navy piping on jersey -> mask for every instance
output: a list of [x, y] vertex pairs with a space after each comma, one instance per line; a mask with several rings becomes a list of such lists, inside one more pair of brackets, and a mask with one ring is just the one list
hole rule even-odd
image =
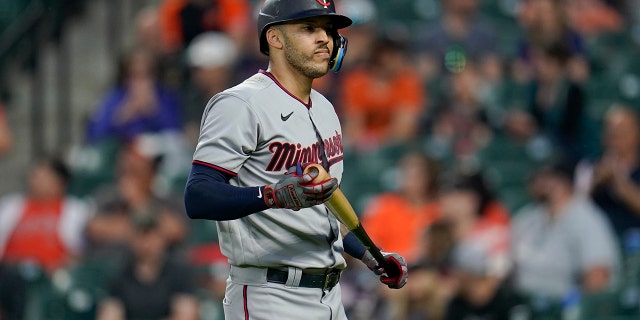
[[278, 85], [283, 91], [304, 105], [307, 109], [311, 109], [312, 105], [312, 101], [310, 97], [309, 99], [309, 103], [308, 104], [304, 102], [292, 93], [287, 89], [276, 79], [274, 75], [267, 71], [263, 70], [259, 70], [259, 72], [265, 75], [274, 81], [274, 83]]
[[247, 290], [248, 286], [244, 284], [243, 289], [243, 300], [244, 308], [245, 320], [250, 320], [248, 308], [248, 303]]
[[202, 161], [198, 160], [194, 160], [193, 159], [192, 164], [197, 164], [205, 166], [210, 167], [217, 170], [232, 176], [234, 177], [238, 174], [234, 172], [218, 166]]
[[203, 219], [219, 221], [232, 220], [238, 219], [254, 213], [269, 209], [261, 196], [264, 192], [263, 187], [239, 187], [230, 185], [229, 181], [234, 175], [229, 174], [228, 170], [222, 171], [216, 166], [200, 162], [194, 162], [187, 182], [185, 187], [184, 196], [185, 209], [188, 216], [193, 219]]

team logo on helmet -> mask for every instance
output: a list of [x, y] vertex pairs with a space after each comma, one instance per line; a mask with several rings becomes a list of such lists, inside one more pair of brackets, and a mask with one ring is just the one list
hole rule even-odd
[[331, 5], [331, 2], [328, 0], [316, 0], [319, 4], [324, 6], [327, 7]]

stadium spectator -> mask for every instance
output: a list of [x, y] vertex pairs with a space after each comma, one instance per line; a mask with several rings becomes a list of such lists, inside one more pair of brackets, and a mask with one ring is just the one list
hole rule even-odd
[[602, 292], [614, 286], [620, 264], [620, 256], [614, 233], [602, 212], [587, 197], [582, 197], [575, 192], [573, 187], [574, 167], [569, 163], [559, 161], [542, 166], [532, 178], [530, 184], [530, 192], [535, 200], [515, 215], [512, 226], [512, 248], [515, 265], [514, 284], [517, 291], [532, 298], [544, 298], [558, 303], [577, 289], [585, 293]]
[[491, 273], [490, 266], [491, 254], [481, 247], [475, 246], [463, 245], [457, 247], [453, 255], [453, 277], [459, 285], [457, 292], [447, 303], [445, 320], [472, 319], [531, 319], [532, 313], [526, 297], [515, 292], [504, 277], [497, 277]]
[[627, 230], [640, 228], [640, 154], [640, 125], [637, 112], [628, 106], [616, 105], [607, 111], [604, 118], [604, 129], [602, 133], [602, 154], [594, 161], [586, 159], [580, 163], [578, 179], [580, 186], [590, 194], [597, 205], [601, 208], [613, 227], [618, 238], [622, 240]]
[[0, 103], [0, 156], [6, 155], [10, 152], [12, 148], [13, 140], [12, 134], [5, 113], [4, 106]]
[[541, 134], [532, 115], [525, 110], [518, 108], [511, 108], [504, 113], [502, 125], [498, 127], [488, 145], [478, 153], [479, 167], [487, 173], [488, 181], [496, 191], [496, 195], [509, 208], [510, 212], [514, 212], [530, 201], [527, 191], [528, 178], [533, 174], [538, 166], [554, 155], [556, 146], [545, 136]]
[[134, 235], [134, 222], [137, 217], [148, 215], [158, 216], [159, 228], [170, 248], [183, 242], [187, 236], [188, 230], [179, 200], [172, 201], [171, 195], [165, 196], [159, 195], [154, 188], [158, 168], [162, 159], [157, 157], [149, 157], [133, 145], [123, 149], [119, 155], [116, 172], [116, 183], [96, 191], [93, 195], [97, 208], [97, 213], [88, 223], [86, 233], [92, 247], [90, 252], [99, 258], [109, 256], [122, 258], [128, 247]]
[[138, 11], [133, 22], [133, 34], [130, 46], [148, 52], [157, 62], [157, 78], [159, 82], [174, 90], [181, 90], [184, 82], [184, 66], [183, 57], [178, 53], [169, 51], [165, 48], [163, 43], [159, 9], [156, 5], [150, 5]]
[[97, 143], [111, 139], [118, 140], [124, 142], [130, 142], [139, 135], [145, 133], [178, 132], [182, 129], [179, 99], [174, 93], [158, 81], [157, 62], [153, 54], [143, 49], [134, 49], [120, 59], [116, 83], [103, 98], [91, 117], [88, 128], [87, 138], [89, 143]]
[[567, 0], [567, 7], [568, 17], [573, 28], [582, 35], [586, 37], [592, 37], [603, 33], [612, 32], [617, 32], [621, 30], [625, 23], [624, 18], [608, 1], [598, 0]]
[[412, 263], [418, 258], [420, 251], [419, 243], [425, 229], [439, 217], [439, 209], [437, 201], [439, 164], [422, 152], [414, 151], [404, 155], [400, 161], [398, 179], [399, 190], [379, 195], [371, 201], [363, 213], [362, 223], [378, 246], [387, 251], [397, 252], [405, 258], [408, 264]]
[[482, 266], [483, 276], [481, 281], [475, 282], [481, 284], [483, 288], [497, 288], [506, 278], [510, 271], [509, 238], [509, 213], [499, 200], [495, 198], [491, 190], [486, 183], [482, 172], [467, 172], [460, 169], [455, 169], [450, 172], [441, 185], [439, 197], [442, 215], [440, 223], [444, 224], [449, 238], [441, 265], [440, 273], [431, 273], [431, 277], [435, 277], [436, 283], [431, 284], [433, 292], [438, 293], [433, 298], [433, 310], [429, 311], [441, 316], [446, 316], [448, 303], [455, 295], [465, 295], [464, 286], [460, 287], [460, 275], [455, 273], [454, 254], [459, 251], [468, 252], [482, 252]]
[[133, 225], [132, 245], [133, 253], [121, 274], [112, 280], [108, 295], [100, 304], [97, 318], [101, 320], [124, 319], [198, 319], [198, 303], [195, 293], [192, 271], [189, 267], [179, 262], [169, 254], [167, 247], [168, 243], [157, 216], [153, 214], [146, 214], [135, 217]]
[[451, 223], [453, 235], [457, 248], [462, 247], [486, 253], [486, 274], [493, 277], [497, 280], [504, 279], [510, 270], [509, 233], [510, 217], [507, 209], [493, 194], [484, 177], [482, 172], [467, 172], [454, 170], [450, 177], [443, 183], [440, 195], [440, 200], [442, 219]]
[[452, 274], [452, 253], [456, 244], [453, 235], [452, 224], [447, 221], [440, 219], [424, 230], [420, 245], [422, 249], [418, 259], [410, 266], [411, 280], [403, 291], [405, 298], [395, 300], [400, 302], [400, 313], [404, 319], [443, 319], [446, 312], [446, 306], [455, 293], [457, 285]]
[[366, 65], [359, 68], [348, 70], [343, 74], [340, 104], [344, 111], [344, 131], [345, 145], [357, 152], [363, 152], [377, 150], [381, 146], [387, 144], [408, 142], [415, 138], [418, 115], [425, 104], [426, 98], [418, 75], [406, 62], [406, 47], [402, 40], [385, 37], [378, 40], [371, 50], [372, 54]]
[[[442, 190], [440, 197], [443, 219], [450, 221], [453, 225], [454, 236], [457, 241], [466, 241], [475, 237], [483, 238], [483, 233], [495, 235], [493, 239], [486, 239], [495, 250], [494, 254], [505, 254], [502, 250], [506, 249], [507, 243], [503, 242], [504, 231], [503, 227], [509, 226], [510, 222], [509, 212], [495, 196], [486, 181], [482, 172], [468, 172], [462, 171], [456, 172], [451, 175], [442, 185]], [[499, 260], [500, 264], [507, 260]], [[497, 268], [503, 265], [496, 265]]]
[[450, 81], [449, 91], [445, 98], [433, 105], [427, 110], [428, 114], [425, 118], [430, 122], [422, 125], [423, 134], [429, 152], [444, 162], [463, 164], [475, 161], [476, 154], [492, 140], [493, 132], [488, 113], [481, 100], [482, 76], [474, 65], [468, 65], [465, 69], [448, 77]]
[[455, 73], [463, 71], [468, 63], [478, 64], [480, 70], [488, 72], [482, 75], [496, 81], [502, 76], [501, 65], [501, 59], [497, 52], [498, 44], [497, 34], [489, 20], [483, 18], [479, 13], [480, 0], [443, 0], [439, 2], [442, 9], [442, 13], [437, 20], [417, 28], [416, 32], [415, 49], [418, 58], [417, 65], [424, 83], [428, 83], [449, 71]]
[[219, 32], [207, 32], [199, 35], [195, 38], [186, 50], [187, 63], [190, 68], [190, 84], [184, 93], [185, 98], [184, 109], [185, 131], [188, 140], [196, 144], [201, 118], [208, 101], [216, 94], [231, 86], [238, 55], [238, 51], [234, 42], [226, 34]]
[[581, 84], [588, 80], [589, 74], [588, 58], [583, 38], [575, 31], [569, 23], [565, 1], [553, 0], [525, 0], [518, 2], [519, 6], [517, 19], [520, 26], [523, 30], [523, 38], [517, 42], [517, 56], [512, 65], [512, 75], [515, 80], [521, 83], [526, 83], [535, 77], [536, 69], [534, 58], [536, 52], [547, 52], [553, 48], [564, 47], [567, 53], [566, 63], [567, 73], [571, 81]]
[[[378, 195], [369, 201], [362, 214], [362, 224], [369, 234], [383, 250], [401, 253], [409, 265], [421, 257], [423, 249], [421, 245], [424, 232], [439, 216], [439, 207], [437, 202], [439, 167], [439, 163], [421, 151], [417, 150], [409, 150], [401, 156], [398, 162], [397, 190], [386, 192]], [[356, 267], [351, 266], [348, 273], [356, 279], [345, 284], [347, 300], [367, 300], [377, 307], [366, 310], [361, 310], [358, 303], [353, 303], [356, 307], [352, 309], [350, 303], [346, 304], [348, 311], [357, 319], [387, 319], [391, 317], [401, 317], [401, 313], [406, 311], [407, 292], [403, 290], [391, 292], [387, 290], [379, 291], [366, 285], [366, 281], [368, 273], [366, 268], [360, 270]], [[377, 292], [377, 296], [372, 297], [370, 290]]]
[[583, 134], [582, 130], [585, 114], [585, 93], [582, 87], [568, 76], [568, 69], [571, 57], [570, 49], [563, 43], [556, 43], [531, 53], [531, 59], [535, 72], [534, 80], [530, 83], [529, 100], [529, 110], [536, 120], [538, 126], [543, 134], [547, 136], [565, 154], [561, 155], [568, 158], [572, 161], [576, 161], [581, 158], [583, 153], [581, 143]]
[[50, 275], [58, 269], [69, 265], [82, 254], [86, 243], [83, 231], [86, 224], [93, 214], [93, 207], [84, 200], [68, 196], [66, 192], [66, 187], [70, 177], [69, 171], [66, 166], [61, 160], [52, 157], [39, 160], [29, 169], [26, 193], [20, 193], [5, 195], [0, 201], [0, 263], [9, 264], [34, 263]]
[[157, 57], [161, 57], [165, 55], [164, 49], [161, 40], [161, 35], [159, 15], [158, 8], [155, 6], [149, 6], [143, 8], [136, 13], [133, 28], [133, 46], [142, 48]]
[[163, 0], [159, 7], [160, 23], [162, 34], [162, 41], [167, 52], [178, 52], [189, 46], [192, 40], [200, 34], [209, 31], [217, 31], [225, 33], [235, 40], [237, 47], [242, 47], [248, 31], [251, 26], [251, 3], [246, 0]]

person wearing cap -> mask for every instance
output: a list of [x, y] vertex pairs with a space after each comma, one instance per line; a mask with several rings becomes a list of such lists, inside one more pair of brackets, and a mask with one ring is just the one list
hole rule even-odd
[[578, 195], [574, 189], [574, 166], [570, 163], [557, 161], [543, 166], [534, 174], [529, 184], [530, 193], [534, 201], [517, 212], [512, 223], [512, 253], [515, 265], [514, 284], [519, 292], [534, 297], [543, 297], [558, 302], [575, 290], [586, 293], [597, 293], [614, 286], [620, 264], [618, 248], [612, 228], [602, 212], [588, 197]]
[[184, 108], [183, 112], [185, 125], [184, 131], [188, 141], [195, 143], [197, 139], [201, 117], [207, 102], [211, 97], [232, 85], [235, 70], [239, 57], [239, 50], [231, 37], [221, 32], [206, 32], [195, 37], [186, 50], [186, 62], [189, 69], [189, 85], [185, 88], [183, 96]]
[[[217, 94], [209, 100], [202, 117], [200, 133], [184, 195], [185, 207], [190, 218], [216, 220], [221, 251], [229, 260], [231, 267], [223, 303], [226, 320], [346, 319], [339, 280], [346, 265], [344, 252], [366, 264], [387, 287], [397, 289], [403, 287], [407, 280], [407, 267], [403, 257], [394, 253], [383, 253], [385, 266], [380, 266], [355, 235], [345, 230], [324, 204], [333, 194], [342, 178], [344, 150], [340, 122], [332, 103], [312, 87], [314, 80], [340, 68], [346, 52], [347, 39], [338, 32], [352, 23], [351, 19], [335, 12], [335, 0], [267, 0], [262, 6], [257, 19], [260, 51], [270, 57], [268, 66], [236, 86]], [[330, 177], [317, 179], [321, 171], [316, 167], [308, 168], [309, 163], [320, 164]]]

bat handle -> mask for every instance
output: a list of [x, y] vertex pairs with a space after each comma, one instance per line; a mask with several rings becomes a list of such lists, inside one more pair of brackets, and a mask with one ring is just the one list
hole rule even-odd
[[378, 247], [374, 243], [361, 225], [351, 231], [363, 244], [365, 247], [371, 254], [378, 263], [379, 265], [383, 267], [387, 276], [392, 277], [396, 276], [400, 271], [396, 266], [392, 266], [385, 258]]

